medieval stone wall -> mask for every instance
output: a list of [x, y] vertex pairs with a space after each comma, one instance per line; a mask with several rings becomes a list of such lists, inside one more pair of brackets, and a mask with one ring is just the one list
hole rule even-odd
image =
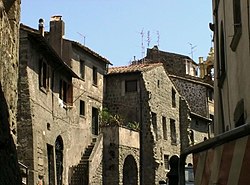
[[1, 1], [0, 2], [0, 100], [1, 98], [0, 105], [0, 148], [0, 184], [7, 184], [11, 185], [20, 184], [20, 177], [18, 163], [17, 161], [16, 144], [17, 127], [16, 122], [17, 100], [17, 88], [18, 68], [19, 34], [20, 6], [20, 0], [12, 1]]

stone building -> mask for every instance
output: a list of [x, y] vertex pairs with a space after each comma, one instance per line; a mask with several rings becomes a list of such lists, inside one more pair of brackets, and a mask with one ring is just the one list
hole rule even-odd
[[249, 73], [250, 65], [249, 61], [250, 55], [250, 43], [249, 36], [250, 38], [249, 27], [250, 16], [249, 9], [249, 1], [223, 0], [213, 0], [213, 24], [210, 24], [211, 31], [214, 31], [215, 59], [215, 134], [217, 135], [250, 122], [250, 100], [249, 94], [250, 88]]
[[0, 0], [0, 175], [0, 184], [18, 185], [21, 184], [21, 180], [19, 170], [16, 150], [17, 128], [16, 114], [17, 110], [17, 90], [18, 68], [19, 34], [20, 6], [20, 0]]
[[[63, 38], [64, 32], [64, 23], [60, 16], [55, 16], [51, 19], [49, 31], [45, 31], [43, 25], [43, 19], [39, 20], [39, 28], [38, 30], [22, 25], [20, 29], [20, 52], [18, 113], [18, 152], [20, 159], [29, 168], [29, 184], [88, 184], [92, 179], [96, 179], [98, 185], [102, 180], [102, 168], [101, 164], [102, 154], [102, 136], [99, 132], [98, 111], [102, 106], [103, 98], [103, 78], [109, 61], [88, 48], [78, 43]], [[95, 173], [98, 168], [100, 173]]]
[[128, 66], [110, 68], [105, 80], [104, 106], [113, 114], [118, 116], [123, 120], [123, 124], [128, 126], [132, 123], [136, 123], [139, 124], [140, 130], [140, 180], [141, 184], [146, 185], [158, 184], [160, 180], [165, 179], [167, 170], [169, 169], [168, 160], [172, 155], [180, 153], [180, 134], [179, 129], [181, 126], [181, 119], [179, 112], [179, 104], [184, 102], [180, 98], [178, 91], [169, 78], [164, 69], [162, 64], [135, 64]]
[[211, 136], [213, 129], [213, 125], [211, 125], [214, 113], [214, 109], [213, 90], [213, 81], [208, 78], [198, 78], [198, 71], [199, 65], [195, 63], [192, 59], [187, 56], [174, 53], [171, 53], [159, 50], [157, 46], [155, 46], [151, 49], [148, 48], [146, 57], [138, 62], [141, 63], [163, 63], [166, 72], [176, 87], [177, 90], [183, 98], [187, 101], [191, 111], [190, 115], [191, 119], [190, 130], [190, 136], [191, 144], [197, 143]]

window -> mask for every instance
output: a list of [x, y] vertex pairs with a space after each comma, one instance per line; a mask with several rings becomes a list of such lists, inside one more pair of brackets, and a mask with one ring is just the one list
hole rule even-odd
[[156, 141], [158, 139], [157, 128], [157, 117], [156, 113], [152, 112], [152, 121], [153, 129], [156, 137]]
[[209, 89], [208, 92], [208, 99], [211, 101], [213, 101], [213, 90]]
[[95, 67], [93, 67], [93, 85], [96, 85], [97, 87], [97, 68]]
[[241, 14], [241, 0], [233, 0], [233, 15], [234, 21], [233, 19], [234, 23], [234, 33], [232, 41], [230, 45], [230, 46], [233, 51], [235, 51], [239, 42], [240, 36], [241, 38], [242, 31]]
[[169, 155], [164, 155], [164, 165], [166, 170], [169, 170]]
[[80, 77], [83, 79], [85, 79], [85, 62], [81, 60], [80, 61]]
[[85, 116], [85, 102], [81, 100], [80, 101], [80, 114], [81, 116]]
[[68, 104], [71, 105], [72, 105], [73, 101], [73, 88], [72, 84], [65, 82], [67, 81], [61, 80], [60, 81], [60, 88], [59, 97], [62, 101], [63, 99], [63, 102]]
[[125, 83], [125, 92], [136, 92], [137, 90], [137, 80], [126, 80]]
[[163, 137], [166, 141], [167, 139], [167, 130], [166, 117], [163, 116], [162, 119], [163, 135]]
[[39, 85], [41, 88], [46, 90], [47, 92], [49, 89], [49, 75], [50, 69], [45, 60], [41, 59], [40, 58], [39, 65]]
[[157, 87], [160, 88], [160, 80], [157, 80]]
[[175, 92], [174, 88], [172, 88], [172, 107], [175, 108], [176, 106], [176, 90]]
[[49, 184], [55, 184], [55, 173], [54, 158], [54, 152], [53, 152], [54, 150], [52, 145], [47, 144], [47, 158], [48, 162], [47, 160], [48, 164], [48, 176]]
[[170, 119], [170, 124], [171, 138], [171, 144], [172, 144], [176, 145], [177, 143], [176, 131], [175, 120], [174, 119]]

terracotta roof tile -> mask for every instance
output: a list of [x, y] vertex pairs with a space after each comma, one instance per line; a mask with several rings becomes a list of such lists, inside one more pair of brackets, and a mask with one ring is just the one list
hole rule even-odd
[[128, 73], [143, 72], [154, 68], [158, 66], [163, 66], [162, 63], [155, 63], [153, 64], [133, 64], [128, 66], [112, 67], [108, 69], [108, 74], [115, 74]]

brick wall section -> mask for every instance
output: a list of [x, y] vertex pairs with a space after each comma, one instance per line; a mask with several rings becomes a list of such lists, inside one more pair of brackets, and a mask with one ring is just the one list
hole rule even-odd
[[1, 97], [0, 105], [1, 109], [0, 122], [0, 175], [0, 184], [9, 184], [11, 185], [20, 184], [20, 177], [18, 163], [17, 164], [16, 141], [17, 127], [16, 122], [17, 100], [17, 82], [18, 74], [17, 70], [18, 66], [18, 55], [19, 47], [18, 43], [19, 33], [20, 4], [20, 0], [12, 1], [4, 1], [0, 0], [0, 99]]

